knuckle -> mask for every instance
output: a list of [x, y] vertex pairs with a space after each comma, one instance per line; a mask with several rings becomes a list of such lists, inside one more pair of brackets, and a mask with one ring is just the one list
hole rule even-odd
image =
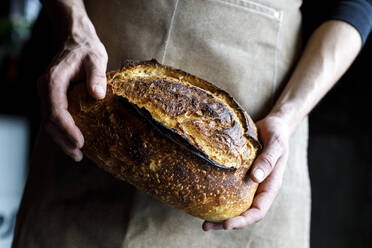
[[97, 85], [100, 85], [98, 86], [102, 87], [106, 85], [106, 77], [97, 71], [92, 71], [91, 74], [91, 81], [90, 79], [89, 84], [92, 88], [93, 87]]
[[108, 59], [108, 55], [105, 49], [100, 49], [97, 54], [102, 60], [107, 61]]
[[271, 140], [270, 140], [272, 144], [278, 145], [279, 147], [283, 148], [285, 147], [285, 143], [284, 140], [280, 134], [274, 134], [271, 138]]
[[288, 141], [288, 140], [284, 138], [287, 136], [280, 134], [275, 134], [271, 136], [270, 143], [275, 146], [282, 152], [287, 152], [289, 148]]
[[89, 73], [93, 80], [90, 82], [93, 84], [105, 84], [106, 80], [106, 75], [102, 68], [104, 68], [103, 67], [96, 64], [90, 64], [91, 65], [88, 65]]
[[90, 61], [92, 66], [97, 66], [101, 67], [106, 64], [107, 64], [108, 59], [107, 55], [103, 54], [99, 52], [97, 52], [89, 55], [88, 57]]
[[107, 62], [108, 58], [108, 55], [106, 50], [102, 44], [101, 43], [92, 48], [91, 51], [88, 53], [87, 54], [93, 62], [104, 63], [102, 62]]
[[77, 60], [79, 60], [81, 55], [80, 56], [80, 52], [76, 50], [74, 50], [70, 52], [66, 57], [63, 62], [64, 63], [70, 66]]
[[57, 65], [52, 65], [49, 69], [47, 75], [48, 75], [48, 79], [52, 80], [53, 79], [59, 74], [59, 66]]
[[246, 217], [242, 219], [242, 223], [240, 227], [240, 229], [242, 229], [248, 225], [249, 223], [248, 224], [248, 220]]
[[58, 84], [60, 77], [60, 72], [58, 70], [57, 66], [53, 66], [49, 71], [47, 75], [47, 84], [49, 88], [50, 91], [54, 86]]
[[275, 162], [274, 158], [271, 154], [267, 153], [268, 154], [264, 154], [261, 158], [261, 159], [267, 167], [271, 170], [275, 167]]

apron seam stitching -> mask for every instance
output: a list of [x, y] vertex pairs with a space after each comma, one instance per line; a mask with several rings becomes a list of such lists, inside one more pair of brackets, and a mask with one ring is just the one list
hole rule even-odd
[[272, 14], [275, 15], [273, 16], [280, 15], [280, 11], [279, 11], [276, 9], [270, 6], [265, 5], [261, 3], [249, 0], [241, 0], [241, 1], [257, 7], [263, 10], [261, 11], [264, 12], [271, 12], [276, 14]]
[[167, 50], [169, 43], [170, 37], [173, 29], [174, 23], [174, 21], [176, 13], [178, 6], [179, 0], [177, 0], [175, 6], [171, 19], [170, 23], [170, 27], [168, 33], [165, 45], [164, 50], [162, 61], [162, 65], [164, 63], [167, 51]]
[[[280, 20], [281, 11], [279, 11], [273, 8], [260, 4], [250, 1], [244, 0], [240, 0], [240, 3], [226, 0], [209, 0], [207, 1], [218, 2], [222, 4], [229, 5], [238, 8], [260, 15], [264, 16], [268, 18], [281, 21]], [[246, 6], [249, 5], [251, 6]]]
[[283, 17], [283, 13], [281, 10], [279, 16], [279, 21], [278, 26], [276, 40], [275, 44], [274, 59], [274, 72], [272, 86], [271, 103], [272, 101], [271, 105], [274, 105], [274, 99], [275, 91], [277, 84], [278, 65], [278, 55], [279, 51], [278, 50], [280, 39], [279, 40], [280, 35]]

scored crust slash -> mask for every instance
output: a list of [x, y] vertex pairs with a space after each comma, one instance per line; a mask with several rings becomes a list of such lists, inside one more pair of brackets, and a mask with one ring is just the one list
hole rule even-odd
[[221, 221], [240, 214], [249, 208], [252, 202], [257, 186], [246, 174], [261, 147], [257, 137], [257, 129], [249, 116], [228, 93], [197, 77], [177, 69], [159, 64], [156, 60], [138, 62], [128, 60], [120, 70], [107, 73], [107, 93], [104, 100], [96, 100], [90, 97], [83, 83], [73, 85], [68, 94], [69, 110], [85, 138], [84, 154], [99, 166], [119, 178], [146, 192], [164, 203], [185, 211], [194, 216], [210, 221]]

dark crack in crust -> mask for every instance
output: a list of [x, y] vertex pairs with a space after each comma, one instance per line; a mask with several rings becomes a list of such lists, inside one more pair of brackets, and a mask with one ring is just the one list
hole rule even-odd
[[113, 86], [114, 93], [127, 98], [131, 102], [147, 109], [154, 118], [168, 126], [184, 137], [198, 149], [205, 158], [210, 158], [217, 166], [235, 169], [245, 162], [245, 158], [249, 156], [249, 151], [244, 143], [248, 140], [256, 149], [260, 148], [257, 138], [257, 131], [252, 121], [246, 113], [230, 95], [224, 91], [207, 82], [189, 74], [173, 68], [161, 65], [154, 60], [142, 62], [127, 61], [120, 71], [110, 74], [109, 84]]
[[212, 159], [206, 154], [201, 150], [196, 148], [185, 136], [179, 135], [177, 133], [174, 129], [168, 127], [162, 123], [154, 119], [148, 111], [144, 108], [140, 108], [134, 104], [129, 102], [126, 98], [118, 97], [116, 95], [117, 100], [122, 102], [125, 108], [132, 108], [152, 126], [157, 131], [172, 142], [180, 146], [181, 150], [182, 148], [206, 161], [209, 164], [207, 165], [216, 166], [226, 170], [235, 170], [235, 168], [228, 168], [223, 165], [218, 163]]
[[[216, 94], [221, 94], [229, 100], [229, 104], [238, 112], [240, 116], [239, 118], [243, 121], [245, 130], [247, 136], [251, 137], [252, 140], [256, 145], [259, 150], [263, 149], [259, 141], [257, 131], [254, 123], [250, 116], [243, 109], [234, 97], [233, 97], [225, 91], [208, 82], [188, 73], [181, 70], [173, 67], [160, 64], [156, 59], [152, 59], [147, 61], [125, 60], [122, 64], [121, 72], [122, 71], [139, 66], [146, 66], [163, 67], [168, 70], [172, 71], [176, 74], [182, 75], [191, 79], [193, 79], [189, 81], [197, 82], [201, 88], [204, 88]], [[111, 72], [107, 74], [109, 78], [113, 76], [116, 72]]]

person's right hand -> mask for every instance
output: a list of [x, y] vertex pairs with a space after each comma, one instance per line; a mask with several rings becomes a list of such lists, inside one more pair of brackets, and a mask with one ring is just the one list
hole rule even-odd
[[84, 144], [84, 138], [68, 110], [67, 91], [71, 82], [82, 81], [86, 81], [87, 89], [94, 98], [101, 99], [105, 97], [106, 91], [106, 70], [108, 58], [105, 48], [95, 33], [92, 35], [79, 35], [79, 37], [69, 37], [60, 52], [56, 55], [48, 68], [38, 81], [38, 87], [43, 115], [43, 125], [47, 132], [58, 146], [68, 155], [76, 161], [80, 161], [83, 157], [81, 150]]

